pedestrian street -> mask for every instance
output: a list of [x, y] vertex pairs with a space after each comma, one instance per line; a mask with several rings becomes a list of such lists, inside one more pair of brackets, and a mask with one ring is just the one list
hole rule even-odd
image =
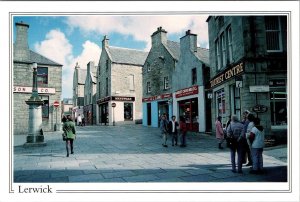
[[123, 126], [92, 126], [76, 127], [77, 132], [77, 136], [74, 142], [74, 154], [70, 154], [70, 157], [66, 157], [65, 143], [62, 139], [61, 132], [45, 132], [45, 141], [47, 145], [43, 147], [22, 147], [26, 140], [26, 136], [20, 135], [14, 137], [13, 160], [14, 183], [31, 182], [115, 182], [119, 183], [128, 182], [237, 182], [287, 182], [287, 149], [286, 145], [269, 148], [265, 148], [263, 155], [265, 174], [261, 175], [257, 175], [249, 174], [250, 167], [243, 167], [243, 174], [231, 173], [230, 154], [229, 149], [224, 145], [225, 149], [221, 150], [217, 148], [218, 143], [214, 135], [202, 134], [197, 133], [193, 134], [188, 134], [187, 141], [187, 147], [172, 146], [170, 136], [168, 140], [168, 147], [163, 147], [159, 128], [146, 127], [141, 125], [125, 125]]

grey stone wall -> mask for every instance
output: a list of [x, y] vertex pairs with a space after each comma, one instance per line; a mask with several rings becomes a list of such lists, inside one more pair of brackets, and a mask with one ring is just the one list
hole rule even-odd
[[[111, 62], [108, 56], [107, 52], [103, 47], [101, 54], [99, 62], [98, 69], [97, 74], [98, 72], [97, 85], [97, 100], [111, 95]], [[108, 95], [106, 95], [106, 78], [108, 78]], [[108, 60], [108, 69], [106, 69], [106, 60]], [[99, 93], [99, 89], [100, 87], [100, 95]], [[99, 87], [99, 82], [100, 82], [100, 86]]]
[[[142, 73], [143, 75], [143, 97], [148, 97], [163, 94], [172, 92], [172, 75], [176, 65], [175, 61], [168, 51], [167, 50], [162, 43], [160, 44], [152, 47], [150, 51], [143, 67]], [[164, 77], [165, 77], [168, 76], [169, 78], [169, 89], [164, 90]], [[151, 92], [147, 94], [147, 82], [150, 81], [151, 85]], [[148, 64], [150, 65], [151, 69], [152, 70], [148, 72]], [[163, 57], [165, 59], [160, 59]]]

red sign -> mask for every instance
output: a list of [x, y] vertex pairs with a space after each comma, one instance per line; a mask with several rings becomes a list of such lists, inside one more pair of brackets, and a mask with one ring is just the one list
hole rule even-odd
[[169, 98], [173, 97], [172, 96], [172, 94], [170, 93], [166, 93], [168, 94], [157, 95], [159, 96], [154, 96], [146, 98], [143, 98], [142, 100], [143, 102], [147, 102], [151, 101], [164, 99]]
[[178, 98], [191, 95], [198, 94], [198, 86], [193, 86], [191, 87], [179, 90], [175, 92], [175, 97]]
[[54, 101], [53, 106], [57, 108], [59, 105], [59, 101]]

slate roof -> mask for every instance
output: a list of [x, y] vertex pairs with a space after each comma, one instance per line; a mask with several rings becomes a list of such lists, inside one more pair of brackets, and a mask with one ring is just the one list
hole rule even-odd
[[197, 50], [197, 52], [195, 52], [195, 56], [207, 66], [210, 66], [209, 59], [209, 50], [207, 49], [198, 47]]
[[180, 44], [179, 42], [175, 42], [173, 41], [167, 40], [167, 44], [166, 44], [167, 46], [166, 47], [167, 49], [174, 59], [179, 60], [180, 54]]
[[107, 49], [109, 55], [113, 63], [127, 64], [140, 65], [140, 66], [144, 65], [144, 63], [147, 57], [148, 53], [148, 52], [132, 49], [131, 49], [116, 47], [109, 46]]
[[77, 71], [78, 84], [83, 84], [84, 86], [85, 82], [87, 71], [86, 69], [82, 69], [78, 68]]
[[60, 66], [64, 66], [60, 64], [55, 62], [54, 61], [47, 58], [46, 57], [39, 54], [31, 50], [29, 50], [30, 52], [30, 62], [37, 62], [35, 63], [45, 65]]

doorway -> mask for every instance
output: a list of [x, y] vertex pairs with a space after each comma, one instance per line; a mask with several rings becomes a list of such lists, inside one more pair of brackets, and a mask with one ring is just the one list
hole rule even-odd
[[147, 103], [147, 125], [150, 126], [151, 126], [152, 122], [151, 124], [151, 103]]

